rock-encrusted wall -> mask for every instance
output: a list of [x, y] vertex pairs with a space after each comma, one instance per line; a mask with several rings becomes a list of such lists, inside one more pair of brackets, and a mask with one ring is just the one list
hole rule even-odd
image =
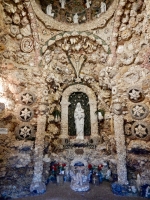
[[[0, 1], [0, 10], [1, 14], [0, 19], [0, 186], [1, 196], [9, 196], [14, 197], [30, 195], [30, 191], [38, 190], [30, 183], [35, 183], [37, 178], [37, 171], [40, 175], [40, 183], [43, 183], [41, 191], [45, 191], [45, 185], [49, 176], [49, 166], [51, 161], [60, 160], [68, 165], [71, 160], [79, 158], [75, 148], [70, 149], [68, 155], [68, 150], [64, 149], [61, 137], [61, 117], [54, 114], [56, 109], [60, 115], [61, 107], [61, 99], [66, 88], [72, 85], [81, 84], [89, 87], [95, 95], [97, 103], [97, 110], [105, 110], [104, 121], [98, 121], [98, 129], [97, 139], [93, 141], [97, 149], [83, 149], [82, 159], [94, 164], [104, 163], [108, 163], [113, 174], [117, 176], [117, 168], [119, 173], [124, 169], [124, 181], [120, 183], [126, 183], [126, 172], [129, 184], [139, 187], [146, 184], [150, 184], [150, 175], [149, 171], [150, 163], [149, 155], [150, 151], [150, 130], [149, 123], [150, 119], [149, 110], [150, 85], [149, 38], [150, 33], [149, 26], [149, 10], [150, 4], [148, 0], [130, 0], [106, 1], [107, 7], [105, 11], [100, 14], [100, 5], [95, 0], [91, 1], [91, 4], [85, 5], [82, 15], [78, 17], [83, 19], [76, 23], [73, 22], [73, 9], [67, 19], [62, 18], [58, 15], [56, 7], [58, 7], [62, 14], [66, 12], [67, 5], [63, 7], [58, 1], [52, 10], [54, 17], [46, 14], [46, 3], [32, 0], [9, 0], [5, 1]], [[114, 116], [114, 104], [117, 114], [121, 109], [122, 124], [117, 123], [119, 116]], [[119, 156], [119, 140], [123, 142], [123, 154]], [[89, 14], [96, 4], [99, 8], [97, 13], [90, 15]], [[40, 116], [45, 117], [43, 122], [44, 126], [39, 125]], [[116, 129], [120, 126], [122, 138]], [[123, 161], [123, 167], [121, 167], [121, 161]], [[40, 156], [36, 159], [38, 152]]]

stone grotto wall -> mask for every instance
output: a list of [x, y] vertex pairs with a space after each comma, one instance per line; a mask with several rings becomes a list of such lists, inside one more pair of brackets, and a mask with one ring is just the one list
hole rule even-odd
[[[101, 7], [101, 1], [92, 0], [90, 4], [81, 2], [71, 10], [69, 6], [74, 5], [72, 0], [67, 1], [64, 5], [58, 1], [50, 1], [53, 10], [46, 11], [47, 1], [31, 0], [0, 0], [0, 118], [0, 197], [10, 197], [14, 198], [42, 193], [45, 192], [50, 175], [50, 166], [52, 162], [65, 163], [67, 173], [71, 164], [80, 161], [85, 162], [94, 166], [103, 165], [104, 175], [110, 167], [112, 177], [118, 177], [118, 183], [124, 185], [135, 186], [140, 194], [141, 186], [150, 185], [150, 125], [149, 103], [150, 93], [150, 50], [149, 46], [150, 38], [150, 0], [106, 0], [106, 9]], [[93, 137], [85, 137], [85, 142], [76, 142], [75, 137], [70, 137], [64, 127], [68, 120], [67, 111], [62, 109], [62, 104], [69, 107], [68, 98], [71, 93], [64, 93], [71, 88], [72, 92], [83, 92], [92, 99], [90, 103], [91, 108], [90, 112]], [[101, 110], [104, 114], [104, 120], [99, 120], [96, 113]], [[85, 88], [90, 88], [87, 92]]]

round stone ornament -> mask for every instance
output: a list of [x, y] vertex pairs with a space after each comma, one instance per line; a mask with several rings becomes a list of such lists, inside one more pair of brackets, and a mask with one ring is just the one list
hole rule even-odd
[[143, 93], [141, 89], [137, 87], [131, 87], [133, 88], [129, 88], [128, 91], [128, 96], [129, 100], [135, 103], [137, 103], [141, 101], [143, 101], [144, 97]]
[[35, 95], [33, 94], [31, 93], [33, 92], [28, 91], [24, 91], [26, 92], [23, 92], [20, 96], [21, 103], [26, 105], [30, 105], [34, 103], [35, 99]]
[[33, 49], [33, 42], [31, 38], [23, 38], [21, 42], [21, 50], [26, 53], [30, 53]]
[[28, 123], [24, 123], [20, 125], [21, 126], [16, 127], [15, 132], [17, 138], [22, 140], [25, 139], [31, 139], [35, 137], [34, 131], [33, 127], [29, 124]]
[[139, 122], [135, 122], [132, 126], [132, 134], [136, 136], [137, 137], [142, 139], [147, 137], [149, 135], [150, 129], [150, 128], [147, 123], [142, 121], [137, 121]]
[[33, 116], [34, 112], [33, 114], [33, 111], [30, 107], [26, 106], [22, 106], [19, 110], [19, 119], [22, 121], [26, 121], [24, 122], [30, 121]]
[[148, 106], [147, 106], [144, 104], [140, 103], [140, 104], [133, 105], [130, 110], [130, 112], [133, 118], [139, 120], [146, 118], [149, 113], [149, 109]]

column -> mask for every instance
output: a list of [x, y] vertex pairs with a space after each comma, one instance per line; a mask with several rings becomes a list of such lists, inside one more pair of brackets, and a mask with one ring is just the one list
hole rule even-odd
[[[124, 119], [122, 114], [120, 113], [122, 112], [114, 112], [114, 129], [116, 145], [117, 153], [117, 169], [118, 179], [118, 183], [122, 185], [126, 185], [128, 183], [127, 179], [127, 175], [126, 160], [126, 148], [125, 144], [124, 127]], [[117, 106], [118, 108], [118, 105]]]
[[46, 120], [46, 116], [44, 115], [39, 115], [37, 121], [37, 128], [35, 144], [34, 155], [34, 173], [32, 182], [30, 186], [30, 190], [31, 192], [36, 191], [38, 194], [43, 193], [46, 191], [46, 187], [45, 183], [42, 182], [43, 164], [43, 158], [44, 142], [45, 132]]

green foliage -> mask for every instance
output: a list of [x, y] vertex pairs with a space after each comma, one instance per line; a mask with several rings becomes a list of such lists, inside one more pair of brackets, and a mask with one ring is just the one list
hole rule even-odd
[[59, 116], [60, 117], [61, 116], [61, 112], [55, 107], [53, 112], [52, 113], [52, 114], [54, 117]]

